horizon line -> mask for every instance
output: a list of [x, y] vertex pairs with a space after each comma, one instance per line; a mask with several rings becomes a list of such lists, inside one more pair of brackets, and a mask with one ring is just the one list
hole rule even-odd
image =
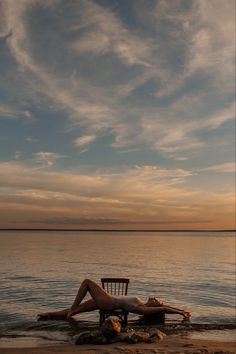
[[60, 229], [54, 228], [0, 228], [0, 231], [57, 231], [61, 232], [59, 231], [83, 232], [87, 232], [91, 231], [98, 232], [236, 232], [236, 230], [234, 229], [213, 229], [209, 230], [201, 229], [198, 230], [194, 229], [180, 229], [182, 230], [176, 229], [167, 229], [169, 230], [155, 229], [152, 230], [148, 229], [107, 229], [91, 228], [81, 229], [74, 229], [58, 228]]

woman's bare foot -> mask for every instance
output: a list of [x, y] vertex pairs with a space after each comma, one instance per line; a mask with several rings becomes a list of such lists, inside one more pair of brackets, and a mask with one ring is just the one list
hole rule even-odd
[[47, 312], [38, 314], [38, 319], [41, 320], [57, 320], [55, 319], [62, 320], [66, 320], [67, 317], [66, 317], [70, 309], [68, 308], [66, 309], [65, 309], [57, 311]]
[[70, 312], [66, 315], [66, 319], [68, 320], [72, 319], [72, 315], [73, 316]]
[[76, 309], [74, 310], [69, 310], [66, 316], [66, 318], [70, 320], [72, 317], [73, 316], [77, 313]]

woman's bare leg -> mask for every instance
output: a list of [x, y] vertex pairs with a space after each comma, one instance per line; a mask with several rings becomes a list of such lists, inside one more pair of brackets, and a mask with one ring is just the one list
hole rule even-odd
[[[71, 308], [59, 311], [43, 313], [39, 314], [39, 318], [43, 318], [47, 319], [52, 318], [60, 318], [62, 317], [69, 318], [74, 315], [81, 312], [85, 312], [92, 311], [96, 309], [114, 309], [114, 302], [115, 302], [114, 298], [110, 295], [93, 281], [86, 278], [82, 283], [79, 289], [75, 299], [71, 307]], [[92, 299], [85, 302], [81, 304], [81, 302], [88, 292], [91, 294]]]
[[[70, 308], [66, 309], [58, 311], [50, 312], [38, 314], [39, 318], [42, 319], [51, 319], [62, 318], [66, 318], [70, 310]], [[98, 308], [94, 300], [92, 299], [90, 299], [80, 304], [74, 312], [75, 312], [74, 314], [80, 313], [83, 312], [89, 312], [98, 309]]]
[[88, 299], [90, 300], [84, 301], [84, 302], [79, 304], [77, 308], [73, 311], [73, 315], [84, 312], [90, 312], [98, 309], [98, 307], [94, 300], [92, 299]]
[[66, 309], [57, 311], [42, 313], [38, 314], [39, 319], [46, 319], [59, 318], [57, 319], [62, 318], [66, 318], [67, 315], [70, 309], [71, 308]]
[[85, 279], [81, 284], [75, 299], [66, 317], [70, 317], [74, 315], [77, 311], [81, 302], [88, 292], [89, 292], [97, 307], [97, 308], [102, 309], [113, 309], [115, 301], [114, 298], [98, 285], [96, 283], [89, 279]]

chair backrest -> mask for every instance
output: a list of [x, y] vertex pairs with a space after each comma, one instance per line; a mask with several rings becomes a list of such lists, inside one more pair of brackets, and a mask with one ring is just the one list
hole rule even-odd
[[127, 295], [128, 289], [129, 279], [125, 278], [102, 278], [101, 280], [102, 284], [102, 288], [110, 294], [113, 295]]

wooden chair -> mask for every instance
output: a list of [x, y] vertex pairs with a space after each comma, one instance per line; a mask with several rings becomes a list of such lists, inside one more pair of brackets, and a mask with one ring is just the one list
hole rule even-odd
[[[128, 292], [128, 289], [129, 279], [125, 278], [103, 278], [101, 279], [102, 287], [106, 292], [107, 292], [112, 295], [121, 296], [126, 296]], [[100, 310], [100, 325], [104, 322], [107, 317], [112, 316], [117, 316], [121, 321], [122, 326], [127, 326], [128, 318], [128, 313], [130, 312], [121, 309], [118, 309], [114, 310]]]

